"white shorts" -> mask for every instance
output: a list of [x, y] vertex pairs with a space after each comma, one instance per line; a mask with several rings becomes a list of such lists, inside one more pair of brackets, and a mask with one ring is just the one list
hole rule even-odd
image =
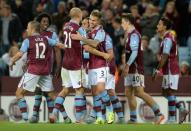
[[88, 74], [89, 85], [91, 86], [95, 86], [96, 85], [100, 82], [101, 82], [105, 83], [106, 81], [106, 77], [109, 70], [109, 68], [107, 67], [100, 67], [102, 68], [93, 69], [89, 69]]
[[166, 89], [169, 88], [175, 90], [177, 90], [178, 89], [179, 75], [163, 75], [162, 88]]
[[105, 88], [106, 90], [113, 89], [114, 91], [115, 87], [115, 76], [109, 73], [107, 75]]
[[125, 86], [140, 87], [144, 87], [145, 86], [144, 83], [144, 75], [136, 73], [137, 74], [127, 74], [126, 78], [125, 76], [124, 84]]
[[62, 68], [61, 72], [62, 82], [62, 86], [63, 86], [67, 88], [71, 87], [74, 88], [79, 88], [83, 86], [84, 88], [86, 85], [85, 71], [84, 69], [80, 70], [68, 70], [64, 68]]
[[41, 90], [45, 92], [49, 92], [54, 90], [53, 87], [52, 80], [52, 76], [50, 75], [36, 75], [26, 72], [22, 77], [18, 85], [19, 88], [22, 88], [28, 91], [33, 92], [34, 92], [37, 86], [38, 85], [41, 89]]

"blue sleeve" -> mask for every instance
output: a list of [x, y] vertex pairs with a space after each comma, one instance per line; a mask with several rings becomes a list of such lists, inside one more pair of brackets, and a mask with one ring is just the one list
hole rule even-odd
[[26, 39], [22, 42], [22, 45], [20, 49], [20, 51], [24, 53], [27, 52], [27, 51], [29, 47], [29, 41], [30, 40]]
[[58, 35], [54, 32], [53, 31], [52, 38], [50, 39], [56, 40], [58, 43], [59, 41]]
[[[80, 34], [81, 35], [85, 37], [87, 37], [87, 34], [85, 29], [81, 27], [78, 29], [78, 31]], [[85, 43], [81, 41], [79, 42], [83, 45]]]
[[111, 37], [108, 35], [106, 35], [106, 44], [105, 42], [106, 46], [106, 50], [113, 49], [113, 43]]
[[127, 63], [129, 66], [134, 62], [137, 56], [138, 52], [139, 51], [132, 51], [132, 52]]
[[89, 52], [85, 51], [83, 51], [83, 58], [85, 59], [89, 59], [90, 57], [90, 56]]
[[164, 39], [163, 45], [164, 43], [163, 48], [163, 53], [166, 54], [170, 54], [170, 51], [172, 47], [172, 40], [168, 38]]
[[54, 46], [59, 42], [55, 41], [57, 40], [51, 39], [47, 37], [48, 43], [50, 46]]
[[106, 35], [104, 30], [100, 30], [102, 29], [98, 30], [98, 33], [97, 31], [95, 38], [94, 36], [94, 40], [98, 40], [99, 42], [103, 42], [105, 39], [105, 35]]
[[139, 42], [140, 42], [139, 37], [137, 34], [132, 34], [130, 38], [130, 47], [132, 51], [132, 52], [127, 63], [129, 66], [134, 62], [137, 56], [138, 52]]
[[78, 31], [80, 34], [81, 35], [86, 37], [87, 35], [86, 30], [85, 32], [85, 28], [84, 30], [81, 26], [78, 30]]
[[139, 37], [138, 35], [134, 33], [134, 34], [131, 35], [130, 40], [130, 47], [132, 51], [138, 51], [139, 43], [140, 42]]

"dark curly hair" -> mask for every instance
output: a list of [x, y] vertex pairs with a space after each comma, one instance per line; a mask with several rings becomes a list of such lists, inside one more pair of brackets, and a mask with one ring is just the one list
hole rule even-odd
[[38, 15], [35, 20], [39, 22], [40, 23], [43, 17], [44, 19], [44, 17], [48, 18], [49, 22], [49, 25], [51, 25], [52, 21], [50, 15], [47, 13], [42, 13]]

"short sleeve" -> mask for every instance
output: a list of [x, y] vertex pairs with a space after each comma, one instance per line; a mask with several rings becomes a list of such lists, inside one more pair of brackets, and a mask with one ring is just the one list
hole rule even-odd
[[47, 37], [48, 43], [50, 46], [54, 46], [59, 42], [55, 41], [57, 40], [51, 39]]
[[172, 40], [169, 38], [165, 38], [167, 39], [164, 39], [163, 45], [164, 43], [163, 48], [163, 53], [166, 54], [170, 54], [170, 51], [172, 47]]
[[106, 35], [106, 50], [113, 49], [113, 43], [111, 37], [108, 35]]
[[105, 35], [106, 35], [104, 30], [100, 30], [102, 29], [98, 30], [98, 33], [97, 31], [95, 38], [94, 36], [94, 40], [98, 40], [99, 42], [103, 42], [105, 39]]
[[139, 42], [140, 42], [138, 34], [134, 33], [130, 36], [130, 46], [132, 51], [137, 51], [139, 46]]
[[27, 52], [27, 51], [29, 47], [29, 41], [30, 40], [26, 39], [22, 42], [22, 45], [20, 49], [20, 51], [24, 53]]
[[52, 38], [50, 39], [56, 40], [58, 43], [59, 40], [58, 35], [54, 32], [53, 31]]
[[[87, 33], [85, 29], [81, 27], [78, 29], [78, 31], [80, 34], [81, 35], [84, 37], [87, 37]], [[81, 41], [79, 42], [83, 45], [85, 43]]]

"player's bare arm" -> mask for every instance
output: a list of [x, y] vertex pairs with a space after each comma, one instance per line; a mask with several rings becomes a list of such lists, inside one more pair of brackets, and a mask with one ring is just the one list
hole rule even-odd
[[100, 42], [97, 40], [87, 39], [89, 38], [84, 37], [81, 35], [79, 34], [81, 33], [76, 33], [78, 34], [71, 34], [71, 38], [74, 40], [79, 40], [85, 43], [86, 44], [87, 44], [93, 47], [97, 47], [97, 46]]
[[61, 67], [61, 52], [59, 48], [58, 47], [54, 47], [55, 53], [56, 69], [55, 76], [58, 77], [60, 77]]
[[84, 49], [90, 53], [94, 54], [95, 55], [100, 56], [107, 60], [108, 61], [109, 61], [114, 57], [112, 56], [108, 53], [103, 52], [99, 51], [92, 47], [88, 45], [84, 45], [84, 47], [83, 45]]
[[163, 54], [160, 61], [159, 60], [159, 65], [157, 67], [158, 71], [159, 70], [164, 66], [168, 59], [169, 54], [168, 56], [168, 54]]
[[166, 63], [168, 59], [169, 55], [167, 54], [162, 54], [161, 60], [160, 60], [156, 70], [154, 71], [153, 78], [151, 79], [155, 80], [157, 76], [157, 74], [161, 71], [159, 71]]
[[108, 49], [107, 52], [110, 56], [110, 60], [114, 58], [114, 54], [113, 49]]

